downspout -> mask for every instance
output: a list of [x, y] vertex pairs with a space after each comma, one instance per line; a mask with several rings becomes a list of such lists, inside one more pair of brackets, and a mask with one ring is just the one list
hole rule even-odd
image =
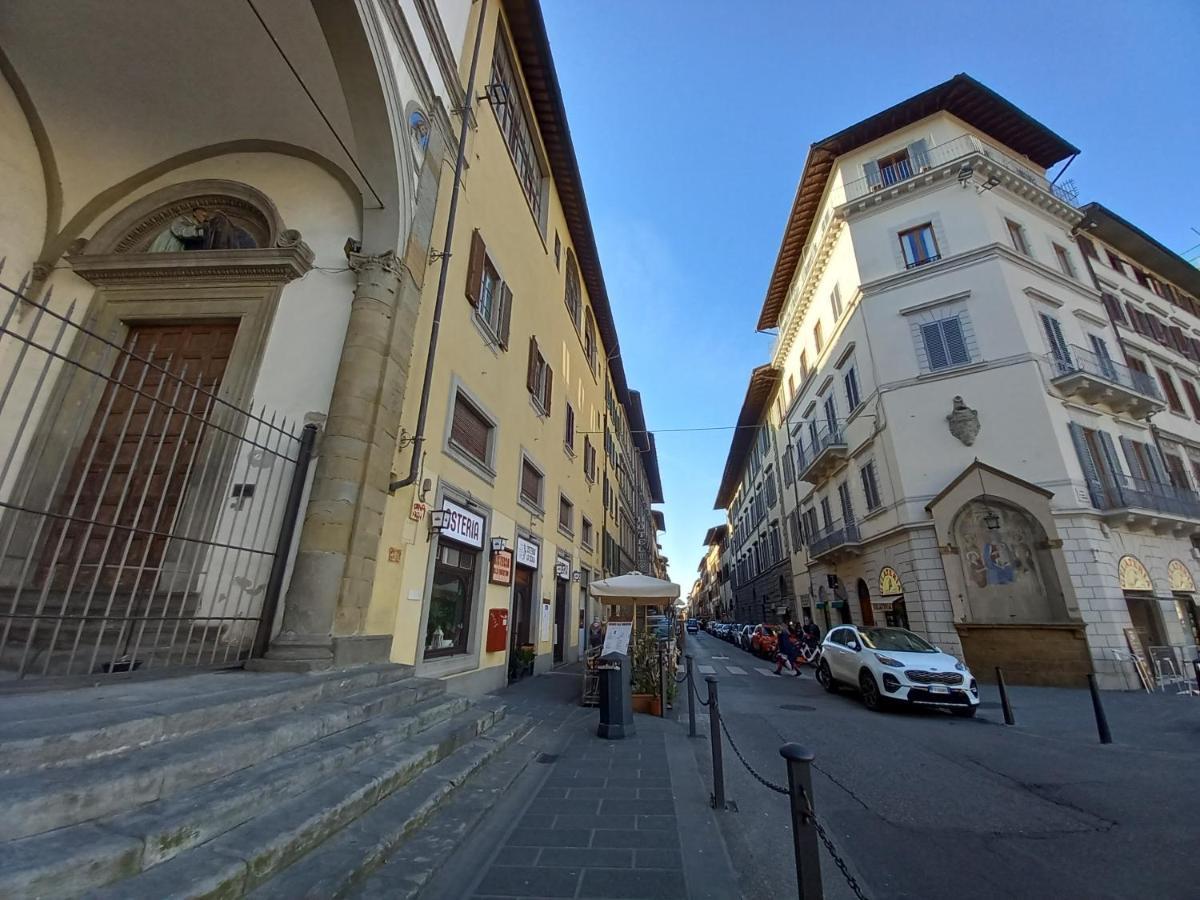
[[413, 447], [408, 476], [388, 484], [389, 494], [413, 484], [417, 479], [420, 466], [433, 372], [440, 330], [440, 323], [445, 297], [462, 175], [465, 164], [467, 140], [472, 114], [475, 80], [487, 9], [487, 0], [480, 0], [479, 16], [468, 78], [459, 112], [461, 119], [458, 147], [443, 247], [440, 257], [440, 271], [415, 433], [412, 440]]

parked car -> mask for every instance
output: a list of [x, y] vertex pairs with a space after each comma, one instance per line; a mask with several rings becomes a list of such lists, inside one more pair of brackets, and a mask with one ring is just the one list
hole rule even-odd
[[892, 702], [944, 708], [959, 716], [972, 718], [978, 709], [979, 697], [976, 679], [965, 665], [953, 656], [942, 652], [919, 636], [903, 628], [844, 625], [831, 630], [822, 643], [822, 654], [816, 678], [828, 692], [835, 693], [842, 685], [857, 688], [867, 709], [878, 710]]
[[739, 629], [737, 636], [737, 643], [740, 648], [748, 652], [752, 652], [751, 641], [755, 626], [751, 625], [742, 625]]
[[751, 637], [751, 648], [753, 653], [768, 658], [774, 657], [778, 642], [778, 636], [773, 626], [763, 624], [755, 627]]
[[699, 630], [699, 621], [690, 617], [686, 622], [686, 630], [688, 634], [697, 634]]

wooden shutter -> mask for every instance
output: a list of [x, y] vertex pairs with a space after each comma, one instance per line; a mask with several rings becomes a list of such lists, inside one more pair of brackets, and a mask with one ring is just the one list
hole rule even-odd
[[1095, 246], [1091, 240], [1081, 235], [1077, 236], [1077, 240], [1084, 254], [1095, 259], [1099, 259]]
[[491, 429], [490, 425], [469, 402], [460, 395], [456, 395], [452, 421], [451, 440], [463, 450], [481, 462], [486, 462], [488, 453], [488, 439]]
[[540, 505], [539, 500], [541, 476], [528, 461], [523, 461], [522, 468], [521, 493], [524, 498], [535, 505]]
[[508, 351], [509, 344], [511, 314], [513, 295], [507, 284], [504, 284], [501, 289], [500, 298], [499, 323], [499, 342], [501, 349]]
[[486, 255], [486, 249], [479, 230], [475, 229], [472, 233], [466, 288], [466, 296], [472, 306], [477, 307], [479, 303], [482, 278]]
[[949, 365], [949, 359], [945, 347], [939, 322], [921, 325], [921, 332], [925, 347], [928, 363], [929, 370], [939, 370]]
[[1104, 292], [1102, 294], [1102, 300], [1111, 318], [1115, 321], [1123, 324], [1127, 322], [1125, 313], [1119, 301], [1111, 294]]
[[564, 442], [566, 446], [573, 450], [575, 445], [574, 442], [575, 433], [574, 410], [568, 403], [566, 407]]
[[543, 403], [544, 411], [548, 417], [551, 411], [552, 387], [553, 374], [552, 370], [547, 363], [543, 362], [545, 369], [545, 382]]
[[959, 318], [953, 317], [941, 321], [941, 325], [949, 360], [952, 365], [964, 364], [970, 361], [970, 357], [966, 345]]
[[1040, 316], [1042, 320], [1044, 330], [1047, 336], [1051, 351], [1058, 362], [1070, 366], [1070, 354], [1058, 320], [1042, 312]]
[[863, 169], [869, 189], [874, 189], [878, 187], [882, 184], [881, 174], [879, 165], [877, 161], [869, 161], [863, 164]]
[[536, 392], [537, 385], [537, 373], [539, 356], [538, 345], [535, 336], [531, 336], [529, 346], [529, 353], [527, 369], [527, 389], [531, 394]]
[[927, 143], [924, 139], [920, 139], [908, 145], [909, 160], [914, 175], [928, 168], [930, 164], [927, 149]]
[[[1084, 430], [1078, 423], [1070, 422], [1069, 429], [1083, 473], [1087, 485], [1089, 496], [1095, 508], [1104, 508], [1104, 497], [1098, 469], [1087, 442]], [[1123, 444], [1126, 438], [1122, 438]]]

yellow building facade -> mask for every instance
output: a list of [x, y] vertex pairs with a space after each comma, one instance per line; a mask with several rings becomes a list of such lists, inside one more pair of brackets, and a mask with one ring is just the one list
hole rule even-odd
[[[619, 569], [603, 563], [606, 536], [619, 534], [622, 516], [650, 523], [649, 494], [661, 495], [652, 443], [645, 432], [628, 440], [649, 447], [649, 453], [636, 448], [623, 467], [614, 458], [615, 435], [629, 435], [630, 395], [543, 25], [536, 7], [492, 2], [486, 5], [470, 134], [450, 256], [435, 260], [424, 284], [415, 333], [416, 351], [401, 421], [410, 430], [417, 418], [426, 338], [432, 326], [438, 280], [432, 269], [448, 267], [419, 473], [413, 485], [394, 492], [387, 501], [366, 631], [392, 635], [391, 660], [416, 666], [418, 674], [455, 679], [468, 693], [495, 689], [508, 680], [578, 658], [581, 628], [591, 614], [587, 583]], [[433, 233], [436, 247], [446, 228], [453, 177], [452, 160], [443, 166]], [[402, 429], [394, 465], [395, 473], [409, 472], [412, 436]], [[620, 480], [625, 478], [630, 496], [645, 495], [645, 509], [625, 509]], [[467, 34], [474, 37], [481, 4], [475, 4]], [[526, 71], [537, 73], [536, 91], [531, 94]], [[464, 84], [471, 52], [463, 53]]]

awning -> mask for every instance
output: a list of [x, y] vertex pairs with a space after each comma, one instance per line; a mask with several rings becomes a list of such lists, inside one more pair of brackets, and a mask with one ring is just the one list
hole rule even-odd
[[635, 572], [592, 582], [589, 586], [590, 595], [616, 605], [636, 605], [640, 602], [647, 604], [660, 605], [657, 601], [665, 599], [672, 600], [679, 598], [681, 590], [679, 585]]

